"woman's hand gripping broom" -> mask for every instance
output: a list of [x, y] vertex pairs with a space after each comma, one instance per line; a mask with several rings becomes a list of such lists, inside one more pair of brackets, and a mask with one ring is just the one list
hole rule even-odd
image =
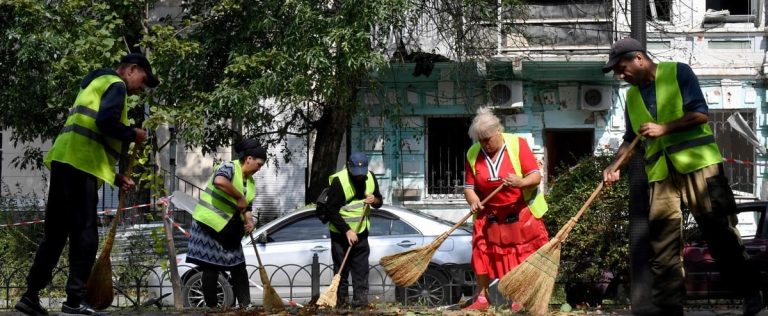
[[[428, 245], [387, 256], [381, 258], [380, 263], [394, 283], [399, 286], [406, 287], [415, 283], [421, 275], [425, 272], [434, 253], [453, 231], [465, 222], [474, 212], [469, 212], [450, 229], [437, 237]], [[505, 186], [501, 184], [480, 203], [484, 204]]]
[[[551, 240], [528, 257], [518, 266], [503, 276], [499, 284], [499, 288], [502, 294], [513, 301], [527, 308], [532, 315], [545, 315], [548, 311], [549, 304], [560, 262], [561, 243], [565, 240], [584, 212], [588, 208], [604, 187], [602, 180], [581, 208], [560, 230]], [[629, 146], [628, 151], [614, 164], [619, 168], [630, 155], [641, 137], [639, 135]]]

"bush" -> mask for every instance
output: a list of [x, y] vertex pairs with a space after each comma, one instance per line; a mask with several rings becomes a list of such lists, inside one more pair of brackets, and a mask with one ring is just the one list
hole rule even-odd
[[[561, 246], [561, 264], [558, 278], [558, 282], [565, 284], [566, 294], [580, 296], [568, 300], [576, 299], [575, 303], [601, 304], [602, 294], [611, 279], [628, 280], [629, 270], [628, 199], [628, 183], [626, 175], [622, 174], [621, 180], [604, 189], [585, 212]], [[565, 170], [561, 170], [560, 175], [551, 183], [547, 198], [549, 210], [544, 218], [550, 237], [554, 236], [563, 225], [576, 214], [602, 180], [602, 171], [613, 160], [613, 156], [590, 156], [580, 159], [575, 167]], [[600, 292], [598, 297], [591, 297], [590, 292]]]

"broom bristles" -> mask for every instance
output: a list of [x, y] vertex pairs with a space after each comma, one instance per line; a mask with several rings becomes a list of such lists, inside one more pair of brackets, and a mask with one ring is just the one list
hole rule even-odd
[[321, 294], [316, 303], [316, 304], [320, 306], [335, 307], [337, 302], [337, 291], [339, 286], [340, 280], [340, 274], [336, 274], [333, 279], [327, 290], [322, 294]]
[[518, 266], [509, 272], [500, 280], [499, 287], [503, 295], [509, 298], [513, 301], [527, 308], [532, 315], [545, 315], [548, 311], [548, 307], [554, 287], [555, 280], [560, 260], [560, 242], [558, 238], [554, 238], [533, 254], [529, 256]]
[[448, 236], [444, 234], [439, 236], [428, 245], [403, 252], [387, 256], [381, 258], [380, 262], [386, 273], [396, 285], [404, 287], [410, 286], [416, 282], [426, 270], [434, 253]]
[[99, 310], [104, 309], [110, 306], [114, 298], [114, 294], [112, 280], [112, 274], [111, 261], [108, 255], [100, 257], [99, 264], [94, 265], [89, 278], [86, 284], [86, 300], [92, 308]]
[[263, 266], [259, 268], [260, 277], [263, 285], [263, 301], [264, 309], [268, 312], [278, 312], [284, 310], [283, 304], [282, 300], [275, 290], [271, 285], [268, 277], [266, 271]]

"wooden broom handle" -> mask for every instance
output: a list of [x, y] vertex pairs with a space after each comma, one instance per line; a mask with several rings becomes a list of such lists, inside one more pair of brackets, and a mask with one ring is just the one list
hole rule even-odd
[[[369, 212], [370, 208], [369, 204], [364, 204], [364, 211], [360, 221], [357, 226], [355, 232], [359, 231], [362, 227], [363, 222], [364, 222], [366, 217]], [[342, 272], [347, 260], [349, 254], [353, 246], [354, 245], [349, 245], [344, 257], [338, 273], [340, 274]]]
[[[571, 220], [572, 221], [576, 222], [589, 207], [593, 201], [601, 191], [604, 187], [604, 181], [602, 180], [592, 193], [588, 199], [583, 205], [577, 213]], [[626, 159], [632, 154], [635, 147], [641, 138], [638, 134], [629, 146], [627, 151], [621, 156], [615, 165], [617, 167], [612, 171], [614, 172], [620, 168]]]
[[[446, 233], [442, 234], [446, 236], [449, 235], [468, 220], [471, 215], [475, 214], [471, 211], [470, 211], [462, 218], [450, 229], [449, 229]], [[504, 187], [503, 183], [500, 185], [493, 191], [481, 201], [481, 205], [484, 205], [486, 203], [497, 193]]]
[[[123, 212], [125, 201], [125, 196], [126, 192], [122, 188], [118, 188], [119, 192], [118, 199], [118, 207], [105, 243], [101, 256], [109, 256], [113, 245], [114, 239], [116, 232], [117, 225]], [[124, 176], [131, 177], [134, 165], [136, 160], [137, 160], [138, 154], [142, 147], [140, 143], [138, 143], [134, 146], [134, 150], [129, 159], [127, 168], [125, 172]]]
[[259, 265], [259, 267], [263, 267], [262, 261], [261, 261], [259, 253], [257, 249], [256, 243], [251, 231], [249, 234], [252, 244], [254, 248], [255, 254], [257, 258], [257, 261]]

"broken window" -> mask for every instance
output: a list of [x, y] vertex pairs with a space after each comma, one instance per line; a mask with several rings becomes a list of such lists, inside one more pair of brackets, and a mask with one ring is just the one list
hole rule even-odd
[[671, 4], [672, 0], [648, 0], [647, 12], [647, 16], [650, 20], [655, 21], [671, 21]]
[[737, 112], [743, 117], [749, 127], [754, 131], [756, 126], [755, 125], [756, 114], [754, 109], [709, 109], [709, 122], [722, 155], [729, 160], [723, 165], [725, 174], [728, 179], [731, 186], [734, 191], [750, 194], [755, 194], [755, 167], [753, 163], [755, 160], [755, 146], [743, 138], [727, 121], [730, 116]]
[[740, 23], [755, 22], [758, 6], [758, 2], [762, 0], [706, 0], [706, 7], [707, 11], [704, 18], [704, 23]]

